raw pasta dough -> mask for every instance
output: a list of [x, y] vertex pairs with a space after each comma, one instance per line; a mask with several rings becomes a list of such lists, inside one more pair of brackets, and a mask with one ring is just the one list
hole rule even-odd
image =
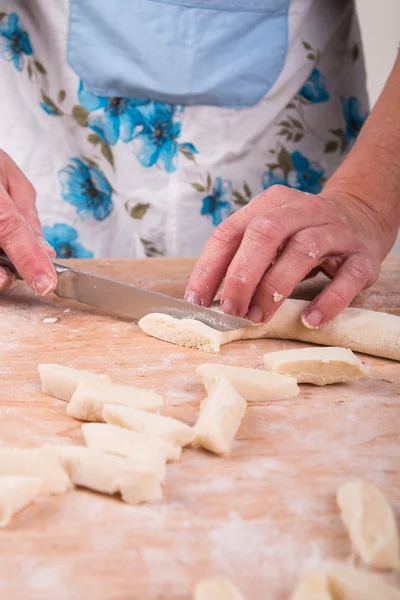
[[148, 436], [113, 425], [102, 423], [86, 423], [82, 425], [82, 432], [87, 446], [101, 451], [126, 457], [158, 471], [159, 471], [161, 481], [165, 479], [166, 469], [166, 464], [168, 453], [168, 445], [160, 439]]
[[235, 585], [228, 578], [220, 576], [221, 577], [212, 577], [200, 580], [195, 587], [193, 600], [244, 600], [244, 598]]
[[297, 587], [292, 597], [292, 600], [400, 600], [400, 591], [387, 583], [377, 575], [370, 574], [345, 564], [331, 562], [307, 574]]
[[41, 484], [40, 493], [44, 495], [53, 494], [61, 494], [73, 488], [72, 484], [67, 474], [62, 465], [60, 458], [60, 448], [48, 445], [41, 448], [29, 449], [9, 448], [4, 447], [0, 448], [0, 475], [15, 475], [36, 476], [41, 478]]
[[79, 382], [111, 381], [108, 375], [100, 375], [84, 370], [78, 370], [66, 366], [55, 364], [39, 364], [38, 368], [42, 384], [43, 392], [47, 394], [55, 397], [61, 400], [68, 401], [70, 400]]
[[194, 435], [193, 428], [175, 418], [149, 413], [128, 407], [112, 405], [105, 405], [103, 412], [103, 417], [106, 422], [137, 431], [152, 436], [159, 437], [168, 441], [176, 446], [184, 446], [192, 442]]
[[217, 454], [225, 454], [229, 453], [234, 438], [236, 434], [246, 410], [247, 403], [228, 380], [227, 378], [221, 377], [212, 388], [207, 398], [202, 402], [197, 421], [194, 428], [195, 432], [194, 444], [202, 447]]
[[144, 332], [165, 341], [210, 352], [218, 352], [221, 345], [237, 340], [244, 339], [270, 338], [299, 340], [316, 344], [349, 348], [355, 351], [400, 361], [400, 317], [381, 312], [352, 308], [345, 309], [329, 324], [319, 329], [309, 329], [301, 322], [301, 314], [310, 303], [302, 300], [287, 299], [268, 323], [227, 332], [220, 332], [200, 322], [189, 319], [180, 320], [166, 315], [155, 313], [147, 315], [139, 321], [139, 325]]
[[346, 382], [363, 376], [365, 372], [361, 361], [355, 356], [351, 350], [339, 347], [313, 347], [309, 348], [286, 350], [264, 354], [264, 364], [267, 369], [285, 375], [289, 375], [295, 377], [299, 383], [309, 383], [320, 386], [339, 382]]
[[39, 496], [42, 486], [42, 480], [40, 477], [20, 476], [8, 476], [4, 475], [0, 477], [0, 527], [6, 526], [10, 521], [13, 515], [19, 511]]
[[341, 485], [337, 493], [337, 502], [340, 509], [343, 522], [347, 529], [354, 548], [365, 564], [374, 568], [395, 569], [400, 568], [399, 541], [395, 517], [391, 508], [380, 490], [372, 484], [359, 480], [352, 480]]
[[240, 395], [244, 397], [247, 401], [274, 401], [293, 397], [299, 395], [299, 389], [295, 378], [281, 375], [277, 373], [268, 371], [213, 363], [214, 364], [203, 364], [196, 369], [196, 373], [200, 376], [208, 393], [218, 379], [222, 376], [226, 377], [235, 388]]
[[80, 382], [77, 387], [67, 407], [67, 413], [71, 416], [77, 419], [87, 421], [103, 421], [102, 413], [104, 405], [108, 403], [128, 406], [138, 408], [142, 410], [155, 410], [160, 407], [163, 403], [162, 397], [152, 390], [149, 390], [116, 384], [109, 382], [102, 382], [88, 383]]
[[98, 450], [82, 447], [63, 447], [61, 456], [64, 466], [75, 484], [100, 492], [108, 494], [120, 493], [122, 498], [126, 503], [135, 504], [159, 500], [163, 496], [160, 484], [160, 476], [156, 469], [152, 469], [139, 464], [126, 458], [104, 453]]

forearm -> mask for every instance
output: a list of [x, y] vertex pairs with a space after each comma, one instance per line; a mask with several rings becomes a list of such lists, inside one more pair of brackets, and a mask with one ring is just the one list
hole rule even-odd
[[356, 143], [343, 163], [326, 184], [324, 191], [330, 194], [343, 192], [360, 200], [370, 208], [381, 222], [383, 227], [393, 230], [400, 225], [400, 52], [391, 73], [375, 106], [361, 131]]

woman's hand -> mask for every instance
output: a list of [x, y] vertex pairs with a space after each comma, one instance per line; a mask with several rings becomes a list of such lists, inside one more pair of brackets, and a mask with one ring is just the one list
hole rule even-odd
[[255, 322], [267, 321], [299, 282], [316, 268], [323, 270], [333, 279], [307, 308], [303, 315], [303, 322], [310, 327], [322, 327], [350, 303], [357, 293], [374, 282], [379, 274], [381, 263], [394, 243], [400, 222], [400, 118], [400, 52], [391, 74], [380, 97], [365, 124], [352, 150], [318, 196], [313, 196], [281, 186], [273, 186], [253, 199], [250, 204], [234, 214], [217, 228], [209, 240], [192, 273], [185, 296], [188, 301], [209, 306], [224, 278], [221, 299], [222, 311], [239, 316], [247, 315]]
[[293, 291], [296, 285], [316, 269], [323, 270], [333, 279], [310, 305], [303, 316], [303, 322], [310, 327], [323, 326], [349, 304], [363, 288], [372, 284], [378, 278], [381, 263], [394, 242], [397, 231], [396, 219], [386, 220], [360, 199], [337, 190], [334, 183], [327, 185], [320, 195], [314, 196], [281, 186], [273, 186], [253, 199], [248, 205], [231, 216], [214, 231], [196, 265], [187, 286], [186, 299], [191, 302], [209, 306], [222, 282], [221, 305], [223, 312], [242, 317], [246, 315], [255, 323], [268, 321], [280, 305]]
[[[56, 257], [54, 251], [46, 242], [43, 237], [42, 230], [35, 205], [35, 191], [32, 185], [13, 161], [6, 153], [0, 150], [0, 246], [13, 262], [19, 273], [38, 295], [45, 295], [54, 289], [57, 281], [51, 259]], [[13, 280], [12, 274], [6, 269], [0, 267], [0, 289], [4, 289], [10, 286]]]

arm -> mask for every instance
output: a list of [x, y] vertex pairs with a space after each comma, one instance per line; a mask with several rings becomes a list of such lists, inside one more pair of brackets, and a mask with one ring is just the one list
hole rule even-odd
[[234, 214], [218, 227], [208, 241], [193, 271], [187, 288], [186, 300], [209, 306], [224, 279], [220, 303], [224, 312], [240, 316], [248, 315], [253, 322], [265, 322], [271, 318], [283, 300], [291, 294], [297, 284], [316, 268], [322, 269], [333, 279], [314, 300], [302, 315], [303, 322], [310, 328], [323, 326], [344, 309], [363, 288], [372, 284], [378, 278], [381, 263], [394, 243], [400, 221], [400, 58], [398, 57], [392, 72], [378, 101], [350, 153], [319, 195], [313, 196], [281, 186], [274, 186], [257, 196], [245, 207]]

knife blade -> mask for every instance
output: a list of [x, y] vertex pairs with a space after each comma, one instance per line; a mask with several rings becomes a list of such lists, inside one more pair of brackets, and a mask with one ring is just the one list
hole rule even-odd
[[223, 314], [211, 309], [194, 305], [185, 301], [156, 292], [137, 287], [133, 285], [67, 268], [56, 264], [58, 277], [58, 283], [54, 293], [59, 297], [80, 302], [126, 317], [138, 320], [151, 312], [163, 313], [180, 319], [185, 318], [198, 320], [220, 331], [227, 331], [251, 325], [250, 321], [241, 318]]
[[[229, 331], [253, 324], [248, 320], [224, 314], [211, 309], [199, 306], [156, 292], [137, 287], [133, 285], [71, 269], [61, 265], [53, 264], [58, 277], [58, 282], [54, 293], [61, 298], [73, 300], [126, 317], [138, 320], [152, 312], [160, 312], [180, 319], [185, 318], [198, 320], [220, 331]], [[0, 250], [0, 267], [6, 267], [21, 279], [13, 263], [5, 253]]]

